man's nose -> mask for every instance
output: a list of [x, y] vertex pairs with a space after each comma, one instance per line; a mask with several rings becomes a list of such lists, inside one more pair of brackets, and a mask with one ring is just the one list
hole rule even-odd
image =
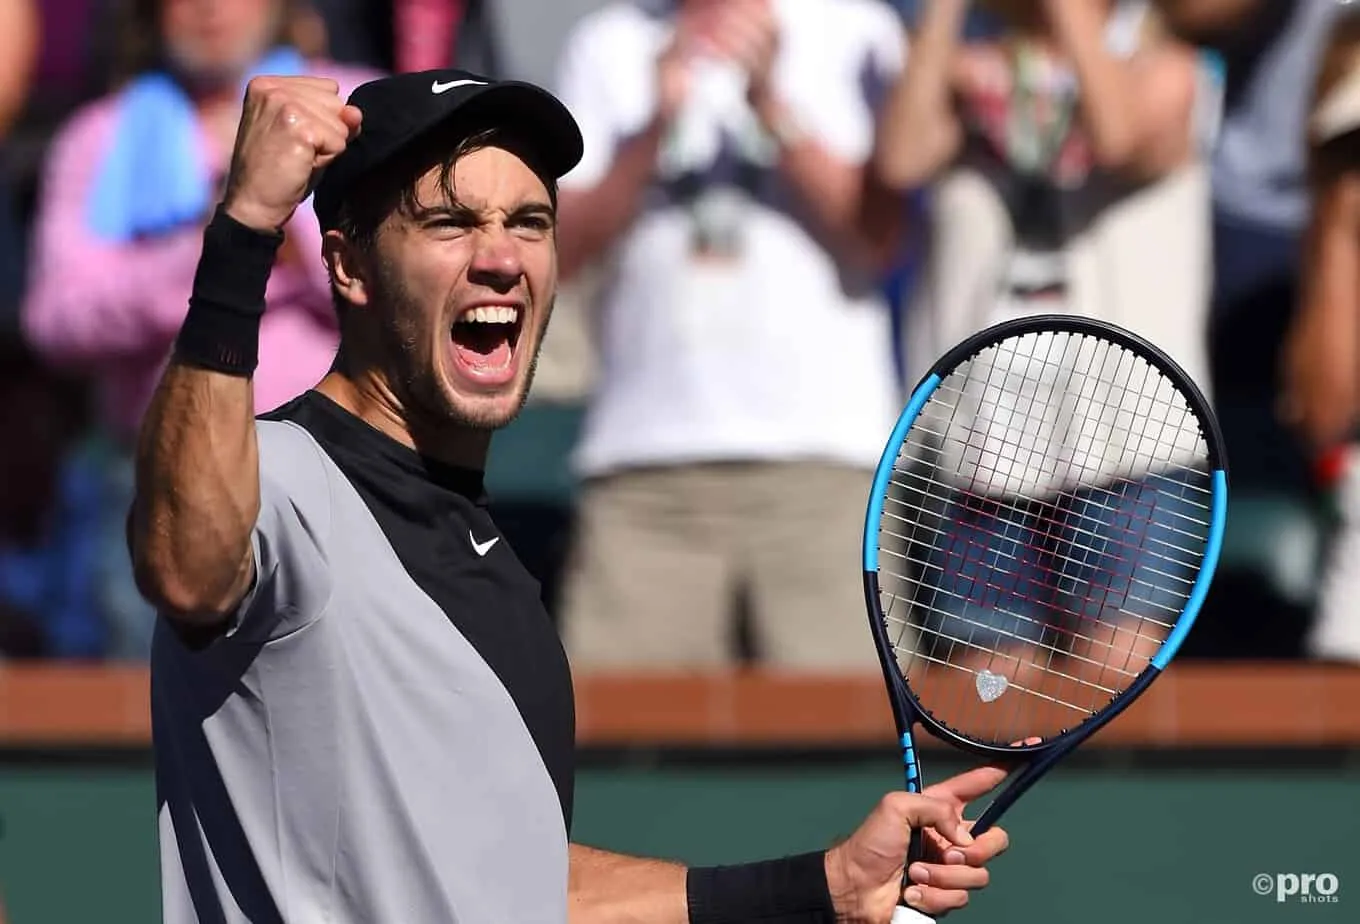
[[517, 243], [505, 229], [497, 228], [483, 231], [478, 236], [478, 242], [469, 267], [469, 281], [505, 292], [515, 287], [523, 274], [523, 267]]

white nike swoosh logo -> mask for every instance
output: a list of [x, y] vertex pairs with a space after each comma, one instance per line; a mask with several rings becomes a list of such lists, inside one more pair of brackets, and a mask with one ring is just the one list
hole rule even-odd
[[437, 80], [432, 83], [431, 90], [433, 94], [441, 94], [449, 90], [460, 86], [471, 85], [486, 85], [486, 81], [470, 79], [453, 80], [446, 83], [441, 83]]
[[487, 553], [498, 541], [500, 537], [496, 536], [482, 543], [480, 543], [476, 540], [471, 531], [469, 531], [469, 538], [477, 555], [484, 557]]

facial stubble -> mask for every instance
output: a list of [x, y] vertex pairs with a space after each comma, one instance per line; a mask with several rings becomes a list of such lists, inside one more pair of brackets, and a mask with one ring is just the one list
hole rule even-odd
[[[521, 412], [528, 400], [555, 303], [555, 296], [546, 304], [546, 314], [533, 346], [527, 370], [511, 411], [494, 416], [459, 406], [441, 385], [437, 357], [429, 345], [441, 342], [434, 331], [429, 330], [428, 315], [406, 289], [399, 273], [389, 264], [380, 260], [375, 281], [375, 293], [388, 308], [382, 326], [383, 346], [389, 382], [409, 417], [417, 417], [433, 424], [480, 431], [495, 431], [509, 425]], [[538, 307], [534, 304], [520, 332], [516, 350], [522, 349], [529, 332], [528, 324], [537, 320]], [[446, 328], [440, 334], [446, 341], [451, 335]], [[452, 314], [442, 310], [437, 316], [441, 319]]]

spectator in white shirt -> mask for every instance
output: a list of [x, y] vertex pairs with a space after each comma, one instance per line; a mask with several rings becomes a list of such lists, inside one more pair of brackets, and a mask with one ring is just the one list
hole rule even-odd
[[877, 0], [642, 0], [613, 3], [582, 20], [568, 40], [558, 89], [584, 130], [586, 157], [562, 185], [559, 235], [564, 276], [593, 264], [603, 269], [597, 312], [600, 375], [575, 461], [585, 483], [562, 602], [563, 630], [574, 664], [715, 666], [733, 659], [733, 615], [744, 603], [757, 656], [765, 662], [813, 669], [872, 665], [857, 554], [872, 471], [899, 407], [889, 312], [878, 284], [897, 246], [899, 199], [867, 193], [865, 165], [873, 146], [878, 98], [903, 67], [903, 34], [897, 15]]

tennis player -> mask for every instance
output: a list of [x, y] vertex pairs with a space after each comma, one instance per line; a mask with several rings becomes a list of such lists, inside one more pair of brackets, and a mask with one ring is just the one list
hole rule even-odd
[[[848, 839], [831, 849], [741, 866], [706, 869], [626, 857], [571, 844], [574, 728], [570, 667], [532, 581], [487, 514], [482, 476], [492, 432], [512, 420], [524, 401], [556, 292], [555, 186], [581, 155], [581, 135], [566, 108], [537, 87], [441, 70], [386, 78], [360, 87], [346, 104], [333, 82], [315, 78], [258, 78], [249, 85], [226, 193], [207, 229], [189, 311], [143, 428], [129, 541], [141, 589], [161, 612], [151, 660], [165, 921], [496, 924], [574, 922], [888, 921], [898, 899], [910, 825], [930, 829], [931, 862], [913, 865], [909, 902], [935, 914], [959, 906], [989, 879], [985, 864], [1007, 846], [1000, 829], [972, 841], [962, 820], [963, 805], [1001, 782], [1003, 770], [981, 767], [920, 796], [890, 793]], [[251, 384], [267, 279], [287, 221], [313, 187], [343, 337], [333, 369], [314, 389], [257, 421], [252, 415]]]

